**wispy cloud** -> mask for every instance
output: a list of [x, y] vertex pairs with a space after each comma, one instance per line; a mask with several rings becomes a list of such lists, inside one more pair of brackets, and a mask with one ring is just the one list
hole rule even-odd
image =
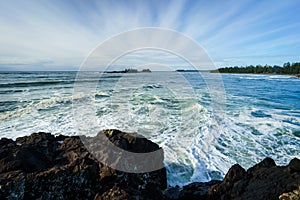
[[[56, 1], [32, 0], [26, 1], [16, 0], [8, 1], [0, 0], [0, 69], [31, 69], [41, 65], [44, 69], [76, 69], [90, 52], [100, 43], [112, 36], [121, 32], [141, 27], [155, 27], [168, 28], [181, 32], [194, 39], [205, 48], [217, 65], [235, 65], [240, 63], [251, 64], [256, 64], [262, 61], [272, 64], [280, 64], [287, 61], [296, 61], [300, 55], [294, 52], [300, 52], [300, 17], [298, 13], [300, 2], [296, 0], [284, 1], [275, 0], [259, 1], [250, 0], [246, 1], [219, 1], [215, 0], [211, 1], [117, 1], [96, 1], [68, 0]], [[137, 55], [136, 59], [131, 58], [127, 61], [140, 63]], [[273, 55], [288, 55], [275, 59]], [[176, 60], [168, 58], [171, 63]], [[155, 62], [161, 62], [162, 60], [155, 60]]]

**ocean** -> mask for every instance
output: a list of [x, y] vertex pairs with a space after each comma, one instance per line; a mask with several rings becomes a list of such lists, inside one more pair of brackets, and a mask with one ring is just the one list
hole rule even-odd
[[[78, 76], [77, 72], [0, 72], [0, 137], [14, 138], [42, 131], [54, 134], [77, 135], [76, 125], [89, 124], [89, 118], [95, 118], [97, 123], [83, 127], [87, 135], [95, 135], [102, 129], [115, 128], [128, 132], [137, 132], [161, 146], [165, 153], [165, 165], [167, 169], [168, 184], [172, 186], [177, 185], [182, 186], [194, 181], [208, 181], [212, 179], [222, 179], [232, 164], [238, 163], [246, 169], [268, 156], [273, 158], [278, 165], [285, 165], [294, 157], [300, 158], [300, 80], [292, 76], [276, 75], [220, 74], [189, 72], [118, 73], [82, 72], [85, 76]], [[76, 120], [76, 110], [80, 105], [84, 107], [80, 108], [84, 113], [85, 108], [93, 108], [93, 112], [87, 112], [83, 121]], [[222, 83], [209, 88], [208, 83]], [[213, 95], [215, 89], [223, 99]]]

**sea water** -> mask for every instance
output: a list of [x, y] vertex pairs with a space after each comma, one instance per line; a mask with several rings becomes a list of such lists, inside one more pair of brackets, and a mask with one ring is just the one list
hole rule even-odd
[[[164, 150], [169, 185], [183, 185], [196, 181], [208, 181], [212, 179], [222, 179], [232, 164], [239, 163], [243, 168], [248, 168], [267, 156], [272, 158], [280, 165], [287, 164], [292, 158], [300, 156], [300, 80], [292, 76], [272, 75], [227, 74], [218, 75], [208, 73], [188, 72], [163, 72], [141, 73], [112, 73], [86, 72], [86, 77], [78, 79], [77, 72], [0, 72], [0, 137], [14, 138], [42, 131], [54, 134], [77, 135], [76, 127], [78, 123], [74, 114], [74, 106], [78, 102], [94, 109], [94, 113], [86, 115], [83, 122], [88, 121], [92, 114], [97, 120], [97, 127], [88, 127], [86, 135], [96, 135], [101, 129], [114, 128], [129, 132], [136, 132], [159, 144]], [[224, 102], [212, 95], [213, 91], [206, 84], [210, 82], [221, 82], [216, 90], [221, 89]], [[221, 106], [224, 113], [220, 113], [212, 108], [214, 103]], [[76, 86], [88, 91], [82, 94], [76, 93]]]

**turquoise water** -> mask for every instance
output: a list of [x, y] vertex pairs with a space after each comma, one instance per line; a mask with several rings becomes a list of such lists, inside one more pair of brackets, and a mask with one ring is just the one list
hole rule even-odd
[[[193, 181], [207, 181], [213, 178], [222, 178], [232, 164], [238, 163], [246, 169], [267, 156], [271, 157], [279, 164], [287, 164], [291, 158], [296, 157], [300, 158], [300, 80], [291, 76], [263, 75], [222, 74], [221, 79], [216, 74], [202, 73], [195, 73], [159, 72], [132, 74], [103, 74], [98, 81], [99, 72], [86, 73], [86, 78], [76, 79], [76, 72], [1, 72], [0, 77], [0, 137], [14, 138], [40, 131], [50, 132], [56, 134], [77, 135], [75, 127], [78, 123], [72, 115], [77, 102], [95, 109], [93, 113], [87, 113], [86, 118], [87, 123], [91, 114], [96, 117], [97, 123], [95, 127], [85, 127], [87, 135], [95, 135], [98, 130], [108, 128], [117, 128], [124, 131], [136, 131], [163, 147], [165, 152], [165, 163], [167, 167], [169, 185], [184, 185]], [[226, 101], [214, 97], [211, 90], [205, 84], [210, 81], [223, 83], [225, 93], [221, 94]], [[81, 94], [74, 92], [77, 86], [86, 89], [88, 93]], [[221, 106], [225, 114], [213, 109], [213, 105]], [[216, 87], [216, 91], [223, 91]], [[94, 91], [91, 86], [96, 86]]]

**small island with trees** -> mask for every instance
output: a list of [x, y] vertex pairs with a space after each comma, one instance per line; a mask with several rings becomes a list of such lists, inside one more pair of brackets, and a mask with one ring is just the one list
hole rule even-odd
[[213, 73], [232, 73], [251, 74], [277, 74], [296, 75], [299, 79], [300, 77], [300, 62], [293, 63], [287, 62], [288, 63], [284, 63], [283, 66], [273, 65], [275, 66], [265, 65], [266, 66], [258, 65], [254, 66], [252, 65], [243, 67], [233, 66], [235, 67], [231, 67], [219, 68], [218, 70], [214, 70], [210, 72]]
[[138, 69], [126, 68], [125, 70], [117, 71], [105, 71], [105, 73], [149, 73], [152, 71], [149, 69], [144, 69], [141, 71], [136, 70]]

